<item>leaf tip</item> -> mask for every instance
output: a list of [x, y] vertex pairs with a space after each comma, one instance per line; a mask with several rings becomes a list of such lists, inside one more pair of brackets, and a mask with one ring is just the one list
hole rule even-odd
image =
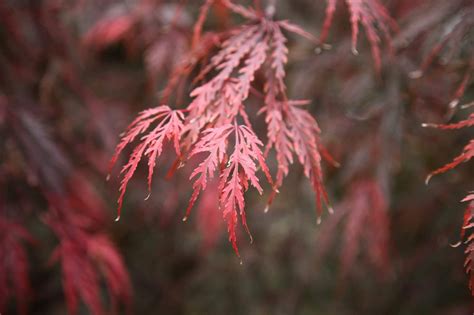
[[432, 177], [432, 174], [431, 174], [427, 176], [425, 180], [425, 185], [428, 185]]
[[332, 49], [332, 45], [327, 43], [323, 43], [321, 46], [323, 50], [328, 50]]
[[459, 99], [458, 98], [454, 98], [456, 99], [451, 100], [448, 105], [450, 109], [453, 109], [457, 107], [459, 103]]
[[148, 194], [144, 199], [146, 201], [150, 198], [151, 194], [151, 191], [149, 191]]
[[421, 127], [426, 128], [435, 128], [439, 125], [436, 124], [430, 123], [423, 123], [422, 122]]
[[463, 109], [464, 109], [474, 106], [474, 101], [466, 104], [461, 105], [460, 108]]
[[423, 71], [421, 70], [416, 70], [414, 71], [413, 71], [408, 74], [409, 78], [413, 79], [417, 79], [423, 76]]
[[456, 248], [460, 246], [462, 243], [462, 241], [458, 241], [457, 243], [453, 244], [449, 244], [452, 248]]

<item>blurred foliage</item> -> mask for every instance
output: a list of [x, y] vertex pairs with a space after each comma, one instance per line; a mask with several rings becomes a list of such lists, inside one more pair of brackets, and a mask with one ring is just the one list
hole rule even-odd
[[[79, 303], [78, 314], [87, 314], [96, 307], [118, 313], [157, 314], [466, 314], [474, 311], [463, 266], [465, 245], [453, 249], [450, 244], [458, 243], [464, 205], [459, 202], [472, 190], [473, 163], [464, 163], [456, 169], [432, 179], [428, 187], [423, 183], [428, 173], [453, 159], [472, 137], [472, 128], [450, 131], [421, 128], [422, 123], [458, 122], [467, 117], [473, 108], [459, 108], [473, 99], [472, 72], [474, 63], [473, 4], [468, 0], [404, 0], [382, 1], [399, 26], [388, 44], [383, 42], [380, 73], [376, 71], [367, 38], [359, 35], [357, 56], [351, 53], [351, 28], [348, 7], [340, 0], [326, 41], [332, 45], [319, 46], [301, 37], [290, 35], [286, 85], [292, 98], [313, 100], [310, 108], [322, 128], [322, 141], [341, 166], [325, 165], [326, 185], [335, 213], [325, 215], [318, 226], [313, 193], [300, 165], [293, 165], [268, 213], [264, 212], [270, 189], [266, 189], [263, 198], [253, 191], [246, 193], [247, 218], [254, 240], [250, 245], [244, 232], [239, 234], [242, 265], [231, 248], [219, 211], [213, 208], [213, 196], [203, 196], [186, 223], [181, 222], [193, 187], [188, 179], [192, 168], [186, 166], [168, 180], [165, 174], [174, 161], [174, 155], [162, 156], [162, 166], [156, 172], [151, 196], [146, 202], [146, 166], [141, 164], [128, 189], [120, 222], [114, 223], [118, 182], [115, 172], [106, 183], [107, 166], [120, 134], [140, 110], [158, 105], [165, 95], [171, 107], [181, 108], [190, 101], [191, 79], [183, 79], [168, 96], [165, 87], [192, 45], [193, 29], [202, 1], [116, 0], [5, 0], [0, 2], [0, 307], [5, 303], [5, 314], [65, 314], [69, 287], [80, 289], [78, 282], [65, 283], [64, 261], [57, 266], [50, 261], [55, 249], [67, 240], [79, 246], [73, 250], [81, 259], [72, 274], [79, 275], [87, 270], [99, 284], [100, 302]], [[320, 34], [325, 16], [326, 0], [276, 0], [275, 16], [298, 24], [311, 34]], [[221, 34], [243, 21], [229, 12], [217, 0], [204, 24], [202, 41], [210, 31]], [[252, 122], [258, 135], [265, 136], [264, 118], [259, 116]], [[94, 254], [89, 240], [105, 239], [102, 249]], [[258, 97], [249, 98], [249, 110], [256, 112], [261, 104]], [[368, 215], [374, 207], [382, 207], [385, 219]], [[127, 277], [131, 282], [131, 305], [127, 305]], [[214, 51], [219, 39], [209, 40], [208, 53]], [[377, 252], [386, 257], [382, 264], [373, 263]], [[373, 202], [367, 196], [373, 193], [384, 202]], [[275, 171], [276, 161], [269, 159], [269, 168]], [[274, 2], [260, 0], [261, 7]], [[257, 87], [263, 80], [257, 76]]]

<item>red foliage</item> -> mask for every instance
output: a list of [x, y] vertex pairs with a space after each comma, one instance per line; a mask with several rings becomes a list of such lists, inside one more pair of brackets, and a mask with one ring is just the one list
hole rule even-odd
[[321, 204], [323, 199], [328, 204], [327, 194], [322, 184], [321, 154], [319, 134], [320, 130], [314, 118], [305, 110], [299, 107], [308, 103], [304, 101], [297, 101], [277, 102], [267, 97], [267, 106], [263, 109], [267, 112], [266, 119], [268, 126], [268, 135], [269, 141], [267, 145], [267, 152], [273, 145], [277, 153], [278, 169], [276, 181], [276, 187], [281, 186], [283, 178], [288, 174], [288, 166], [293, 163], [293, 151], [304, 169], [305, 176], [309, 178], [316, 193], [317, 201], [316, 203], [318, 215], [321, 216]]
[[[142, 156], [148, 156], [149, 175], [148, 180], [149, 188], [156, 158], [161, 155], [163, 142], [166, 138], [173, 140], [178, 159], [182, 161], [199, 153], [208, 153], [206, 157], [192, 173], [190, 178], [195, 180], [192, 195], [186, 213], [186, 219], [201, 191], [206, 189], [208, 181], [219, 168], [221, 173], [218, 187], [219, 203], [228, 227], [229, 239], [238, 255], [236, 229], [238, 213], [243, 225], [249, 233], [246, 221], [243, 196], [250, 182], [261, 194], [262, 189], [256, 176], [256, 160], [272, 186], [272, 180], [260, 149], [262, 143], [252, 129], [243, 104], [248, 98], [257, 72], [263, 68], [266, 79], [264, 87], [265, 106], [261, 111], [267, 111], [268, 136], [267, 151], [275, 146], [278, 163], [277, 182], [269, 202], [273, 200], [277, 188], [281, 185], [295, 154], [304, 168], [304, 173], [310, 180], [316, 194], [319, 217], [322, 210], [322, 201], [329, 203], [322, 182], [321, 153], [319, 136], [320, 130], [314, 118], [305, 110], [297, 107], [307, 102], [288, 101], [284, 81], [288, 50], [282, 28], [313, 40], [312, 36], [297, 26], [285, 21], [275, 21], [259, 15], [255, 10], [224, 1], [224, 5], [232, 11], [252, 20], [251, 23], [233, 30], [207, 65], [198, 75], [194, 81], [199, 82], [209, 78], [191, 91], [190, 95], [193, 99], [185, 111], [173, 111], [166, 106], [162, 106], [142, 112], [126, 131], [111, 162], [113, 166], [122, 150], [138, 136], [145, 133], [152, 123], [159, 122], [158, 127], [143, 137], [132, 153], [128, 162], [122, 169], [123, 177], [120, 188], [119, 205], [119, 217], [127, 184], [133, 175]], [[193, 35], [199, 39], [204, 18], [212, 1], [204, 4]], [[234, 133], [234, 147], [228, 157], [228, 137]], [[237, 123], [238, 118], [242, 119], [245, 125]], [[182, 150], [188, 157], [180, 156]], [[176, 76], [183, 72], [178, 70]]]
[[[474, 139], [471, 139], [469, 143], [464, 147], [463, 152], [452, 160], [452, 162], [448, 163], [442, 167], [433, 171], [428, 175], [426, 179], [426, 183], [428, 183], [432, 176], [443, 173], [449, 170], [454, 168], [460, 164], [469, 160], [474, 157]], [[474, 112], [466, 119], [456, 123], [448, 124], [423, 124], [424, 127], [432, 127], [440, 129], [449, 130], [457, 129], [474, 126]]]
[[[436, 32], [431, 32], [429, 36], [436, 37], [436, 44], [431, 49], [424, 59], [419, 70], [412, 74], [415, 77], [421, 76], [436, 59], [438, 57], [446, 58], [443, 63], [447, 63], [452, 58], [463, 53], [463, 50], [467, 49], [469, 58], [468, 61], [469, 65], [466, 69], [466, 77], [469, 77], [471, 71], [474, 66], [473, 53], [473, 48], [470, 46], [463, 47], [462, 43], [472, 30], [474, 25], [474, 19], [472, 18], [474, 11], [474, 7], [472, 3], [464, 7], [458, 8], [457, 12], [443, 24], [441, 24], [443, 30]], [[448, 56], [444, 57], [443, 51], [448, 51]]]
[[0, 263], [0, 313], [5, 313], [7, 309], [7, 302], [13, 296], [15, 296], [19, 314], [27, 314], [28, 309], [27, 306], [31, 291], [28, 273], [29, 266], [28, 261], [28, 257], [23, 244], [25, 242], [33, 243], [33, 238], [27, 230], [21, 226], [3, 217], [0, 217], [0, 250], [1, 254]]
[[365, 180], [357, 180], [352, 183], [350, 189], [342, 203], [337, 206], [337, 210], [334, 215], [329, 217], [322, 228], [319, 243], [321, 256], [328, 249], [331, 236], [334, 236], [334, 231], [337, 225], [344, 221], [344, 225], [341, 240], [341, 256], [340, 260], [341, 268], [341, 276], [344, 278], [354, 265], [359, 252], [363, 251], [369, 261], [378, 269], [379, 273], [382, 277], [386, 275], [390, 266], [389, 259], [389, 248], [390, 228], [388, 214], [388, 207], [386, 199], [379, 184], [370, 178]]
[[[346, 0], [347, 5], [351, 15], [350, 19], [352, 30], [352, 52], [357, 55], [358, 54], [357, 45], [357, 39], [359, 31], [359, 23], [363, 24], [366, 34], [371, 46], [372, 54], [377, 72], [380, 72], [381, 68], [380, 36], [381, 34], [390, 46], [391, 40], [391, 30], [397, 30], [397, 24], [383, 4], [378, 0]], [[320, 42], [324, 42], [327, 38], [336, 8], [337, 0], [327, 0], [326, 16], [320, 38]]]
[[[98, 229], [97, 221], [88, 221], [89, 216], [88, 211], [79, 214], [76, 207], [86, 203], [89, 207], [84, 210], [100, 210], [92, 208], [93, 204], [86, 199], [75, 197], [69, 200], [54, 199], [50, 200], [54, 206], [44, 218], [45, 222], [52, 228], [59, 240], [59, 244], [51, 255], [50, 262], [60, 262], [62, 269], [62, 282], [68, 310], [72, 314], [76, 314], [81, 298], [93, 314], [105, 314], [100, 288], [101, 278], [101, 273], [108, 288], [113, 311], [117, 312], [119, 303], [129, 307], [131, 302], [131, 286], [125, 266], [121, 257], [116, 248], [105, 234], [94, 231]], [[59, 207], [70, 207], [65, 209]], [[75, 200], [80, 200], [78, 204]]]
[[131, 34], [134, 24], [133, 16], [129, 15], [119, 15], [121, 16], [107, 18], [102, 20], [92, 27], [84, 37], [83, 41], [85, 46], [95, 49], [100, 50], [106, 48], [106, 47], [119, 41], [125, 39], [126, 36]]
[[[467, 244], [467, 248], [465, 250], [466, 257], [464, 266], [467, 274], [469, 275], [469, 287], [473, 296], [474, 296], [474, 241], [474, 233], [471, 232], [467, 238], [465, 242]], [[465, 198], [462, 201], [468, 204], [466, 208], [464, 216], [464, 220], [461, 232], [461, 239], [463, 239], [466, 231], [471, 230], [474, 225], [474, 194], [470, 194]]]
[[437, 169], [433, 171], [428, 175], [426, 179], [426, 183], [428, 183], [432, 176], [443, 173], [449, 170], [454, 168], [460, 164], [468, 161], [472, 158], [474, 157], [474, 140], [470, 140], [470, 142], [464, 147], [463, 152], [452, 160], [452, 162], [448, 163], [442, 167]]
[[117, 313], [119, 301], [129, 306], [131, 298], [131, 287], [125, 267], [123, 262], [115, 247], [105, 235], [90, 235], [79, 230], [65, 232], [55, 223], [47, 221], [57, 233], [60, 238], [60, 243], [53, 253], [50, 259], [51, 263], [56, 262], [60, 262], [62, 267], [62, 281], [69, 314], [76, 314], [78, 309], [80, 299], [83, 301], [94, 315], [107, 314], [104, 310], [100, 292], [100, 279], [99, 275], [102, 274], [107, 285], [111, 299], [112, 310]]
[[[383, 56], [382, 41], [388, 45], [387, 57], [393, 57], [381, 77], [348, 62], [346, 47], [314, 57], [311, 47], [291, 41], [293, 64], [287, 68], [290, 47], [286, 32], [296, 34], [323, 48], [336, 11], [338, 0], [328, 0], [320, 40], [291, 22], [275, 19], [277, 2], [253, 0], [253, 8], [227, 0], [179, 1], [140, 0], [134, 1], [79, 1], [0, 1], [0, 133], [1, 141], [0, 173], [0, 313], [10, 312], [11, 301], [15, 299], [19, 313], [26, 314], [29, 300], [42, 305], [44, 297], [30, 289], [29, 270], [38, 271], [43, 264], [28, 264], [27, 243], [34, 242], [28, 228], [39, 237], [37, 217], [41, 217], [57, 238], [44, 237], [46, 252], [55, 247], [50, 260], [60, 265], [64, 295], [70, 313], [77, 313], [82, 302], [94, 314], [118, 313], [131, 305], [131, 285], [124, 262], [107, 229], [107, 208], [96, 186], [105, 171], [106, 151], [112, 148], [117, 125], [126, 113], [152, 101], [163, 105], [140, 112], [123, 134], [110, 163], [111, 169], [128, 147], [135, 145], [121, 170], [118, 203], [118, 221], [126, 192], [142, 158], [147, 160], [149, 195], [156, 164], [164, 162], [167, 149], [172, 147], [177, 157], [168, 175], [185, 165], [197, 165], [183, 177], [192, 188], [184, 220], [197, 202], [197, 223], [206, 250], [214, 245], [226, 222], [229, 241], [238, 256], [237, 227], [239, 219], [252, 240], [247, 222], [246, 193], [251, 185], [263, 195], [262, 175], [269, 184], [267, 209], [275, 198], [287, 178], [293, 163], [298, 160], [315, 193], [317, 218], [321, 221], [323, 205], [331, 213], [320, 232], [320, 250], [325, 251], [341, 226], [341, 274], [345, 277], [361, 253], [383, 274], [389, 269], [389, 243], [391, 226], [388, 209], [391, 195], [397, 198], [396, 207], [416, 195], [423, 202], [423, 193], [400, 190], [399, 182], [415, 187], [404, 175], [418, 178], [424, 164], [414, 161], [425, 152], [409, 145], [418, 143], [408, 126], [446, 111], [446, 94], [450, 99], [447, 117], [454, 115], [461, 99], [472, 88], [474, 11], [472, 1], [461, 0], [424, 2], [420, 0], [391, 1], [390, 13], [381, 0], [345, 0], [350, 16], [352, 52], [356, 55], [360, 24], [364, 28], [376, 70], [380, 75]], [[335, 197], [344, 192], [334, 214], [323, 182], [322, 158], [337, 165], [322, 144], [320, 128], [309, 107], [310, 101], [291, 99], [288, 92], [317, 98], [327, 143], [349, 161], [341, 173], [330, 178]], [[471, 192], [463, 201], [467, 204], [460, 238], [467, 244], [465, 267], [474, 296], [474, 196]], [[167, 195], [160, 213], [161, 221], [173, 217], [169, 214], [180, 204], [181, 183], [163, 188]], [[427, 180], [474, 158], [474, 139], [470, 138], [461, 153], [450, 162], [429, 174]], [[444, 130], [474, 127], [474, 114], [457, 123], [424, 125]], [[304, 8], [308, 1], [287, 1], [285, 15], [303, 19], [312, 14], [301, 14], [289, 8]], [[283, 303], [300, 303], [297, 282]], [[428, 75], [421, 93], [408, 78], [417, 78]], [[38, 289], [53, 287], [54, 283], [33, 280]], [[392, 16], [399, 18], [403, 29], [392, 42], [398, 27]], [[412, 70], [420, 55], [423, 59], [418, 71]], [[238, 15], [239, 26], [233, 26], [232, 14]], [[336, 187], [339, 182], [350, 183], [348, 189]], [[402, 163], [397, 160], [409, 152], [408, 159]], [[420, 211], [416, 216], [429, 228]], [[290, 71], [291, 82], [286, 82], [286, 71]], [[406, 165], [400, 177], [395, 172]], [[397, 152], [403, 143], [408, 149]], [[182, 288], [180, 282], [171, 291]], [[192, 15], [197, 19], [192, 28]]]
[[[237, 221], [237, 216], [239, 212], [242, 223], [251, 238], [246, 219], [244, 198], [243, 194], [249, 188], [249, 182], [261, 195], [263, 190], [260, 185], [255, 173], [257, 169], [255, 161], [258, 161], [260, 167], [266, 175], [269, 182], [273, 183], [260, 150], [261, 142], [249, 127], [243, 125], [239, 126], [235, 122], [234, 126], [230, 125], [224, 126], [224, 128], [229, 128], [234, 131], [235, 140], [234, 149], [230, 156], [226, 166], [220, 177], [220, 182], [218, 188], [220, 195], [220, 204], [222, 208], [224, 218], [227, 222], [229, 238], [238, 256], [237, 240], [235, 229]], [[200, 147], [198, 142], [197, 147]]]
[[[427, 185], [432, 176], [443, 173], [456, 167], [460, 164], [468, 161], [474, 157], [474, 139], [471, 139], [468, 144], [464, 147], [463, 152], [452, 160], [452, 161], [433, 171], [427, 176], [426, 183]], [[471, 230], [466, 242], [468, 244], [465, 252], [466, 256], [465, 265], [466, 271], [469, 275], [470, 278], [469, 283], [469, 287], [473, 296], [474, 296], [474, 241], [474, 234]], [[470, 230], [474, 225], [474, 194], [470, 194], [461, 201], [469, 203], [465, 211], [462, 229], [461, 232], [461, 240], [463, 239], [467, 229]], [[459, 122], [450, 124], [422, 124], [426, 127], [434, 127], [439, 129], [450, 130], [474, 126], [474, 113], [471, 113], [468, 118]]]
[[157, 125], [145, 136], [141, 138], [141, 142], [133, 151], [127, 164], [122, 168], [121, 172], [123, 176], [120, 187], [120, 195], [118, 201], [118, 214], [116, 220], [120, 219], [122, 205], [128, 182], [132, 177], [143, 155], [148, 157], [148, 184], [149, 192], [151, 192], [152, 179], [156, 161], [161, 155], [165, 140], [172, 141], [177, 155], [180, 156], [180, 139], [183, 128], [183, 123], [184, 117], [182, 112], [178, 110], [171, 110], [166, 104], [158, 107], [141, 112], [135, 120], [130, 125], [122, 137], [121, 141], [117, 147], [115, 153], [110, 162], [109, 171], [115, 164], [120, 154], [127, 145], [134, 141], [137, 137], [146, 132], [152, 124], [157, 123]]
[[226, 156], [227, 138], [232, 131], [232, 125], [225, 125], [218, 128], [212, 128], [205, 131], [204, 135], [190, 154], [190, 156], [203, 152], [208, 153], [208, 155], [193, 172], [190, 177], [190, 180], [197, 177], [192, 185], [194, 190], [189, 203], [184, 220], [190, 212], [199, 195], [200, 192], [206, 189], [209, 178], [212, 179], [216, 170], [224, 160]]

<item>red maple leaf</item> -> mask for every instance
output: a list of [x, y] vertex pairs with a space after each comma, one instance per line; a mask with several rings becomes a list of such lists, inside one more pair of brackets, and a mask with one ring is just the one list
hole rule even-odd
[[191, 175], [190, 179], [196, 178], [193, 185], [194, 191], [190, 200], [187, 212], [188, 215], [198, 197], [200, 192], [206, 188], [209, 179], [212, 178], [219, 165], [225, 161], [228, 138], [233, 132], [235, 140], [233, 150], [220, 177], [218, 188], [219, 199], [219, 203], [228, 226], [229, 240], [238, 256], [239, 255], [235, 230], [239, 213], [243, 225], [250, 235], [246, 220], [245, 211], [244, 192], [249, 188], [249, 182], [262, 194], [262, 188], [256, 175], [257, 168], [256, 161], [267, 177], [268, 181], [272, 184], [272, 180], [262, 154], [260, 147], [263, 145], [251, 129], [247, 126], [234, 123], [206, 130], [201, 140], [197, 143], [190, 156], [200, 153], [208, 153], [208, 155], [199, 165]]
[[337, 208], [335, 214], [329, 217], [320, 231], [319, 248], [319, 255], [323, 256], [328, 249], [332, 240], [334, 240], [334, 234], [338, 225], [344, 222], [342, 233], [341, 256], [340, 261], [342, 278], [346, 277], [354, 264], [359, 252], [363, 252], [370, 262], [379, 272], [384, 277], [389, 267], [389, 227], [388, 206], [386, 200], [379, 183], [371, 179], [362, 179], [353, 182], [344, 200]]
[[[468, 144], [466, 144], [461, 154], [456, 157], [450, 162], [439, 168], [431, 172], [426, 178], [425, 183], [428, 184], [432, 176], [443, 173], [456, 167], [462, 163], [468, 161], [474, 157], [474, 139], [471, 139]], [[465, 241], [468, 245], [465, 251], [466, 257], [465, 264], [466, 273], [469, 273], [469, 287], [473, 296], [474, 296], [474, 233], [471, 232]], [[467, 230], [474, 227], [474, 194], [471, 193], [461, 201], [469, 203], [465, 211], [463, 225], [461, 232], [461, 243]], [[450, 124], [423, 124], [422, 127], [432, 127], [440, 129], [449, 130], [464, 128], [474, 126], [474, 112], [468, 118], [459, 122]]]
[[472, 158], [474, 157], [474, 139], [473, 139], [465, 146], [462, 153], [456, 157], [450, 162], [444, 165], [444, 166], [433, 171], [428, 175], [426, 179], [426, 183], [428, 183], [432, 176], [445, 172], [456, 167], [460, 164], [468, 161]]
[[195, 203], [201, 191], [206, 189], [208, 181], [212, 178], [220, 163], [224, 161], [224, 156], [226, 155], [227, 139], [232, 131], [232, 125], [228, 124], [223, 126], [205, 130], [201, 139], [190, 154], [190, 157], [200, 153], [207, 153], [208, 155], [191, 174], [190, 180], [195, 179], [193, 186], [194, 190], [189, 203], [184, 220], [186, 219]]
[[464, 265], [466, 272], [469, 276], [469, 287], [473, 296], [474, 296], [474, 241], [474, 233], [472, 233], [472, 229], [474, 226], [474, 193], [471, 193], [461, 201], [468, 203], [464, 215], [464, 220], [463, 225], [461, 231], [461, 242], [464, 238], [467, 230], [471, 231], [465, 242], [467, 244], [467, 248], [465, 250], [466, 257]]
[[267, 177], [268, 181], [272, 183], [268, 168], [265, 163], [260, 147], [263, 145], [251, 129], [247, 126], [234, 124], [233, 128], [235, 135], [235, 144], [233, 152], [230, 156], [227, 166], [220, 176], [219, 190], [220, 194], [220, 204], [223, 211], [224, 218], [227, 222], [228, 227], [229, 239], [238, 256], [239, 255], [235, 230], [237, 222], [237, 215], [240, 214], [242, 223], [251, 238], [246, 219], [245, 211], [244, 192], [249, 188], [249, 182], [261, 195], [263, 190], [256, 175], [257, 168], [256, 161]]
[[166, 104], [155, 108], [146, 110], [140, 113], [136, 119], [130, 124], [127, 130], [122, 137], [120, 143], [117, 145], [115, 153], [110, 162], [109, 171], [115, 164], [120, 154], [126, 146], [134, 141], [138, 136], [143, 134], [148, 131], [152, 124], [158, 124], [140, 139], [140, 143], [134, 149], [127, 163], [123, 166], [121, 171], [122, 177], [120, 188], [120, 195], [118, 199], [118, 215], [116, 220], [119, 219], [124, 197], [128, 183], [134, 174], [139, 163], [143, 156], [147, 156], [148, 160], [148, 187], [150, 192], [153, 173], [156, 163], [156, 159], [160, 157], [165, 140], [169, 140], [173, 142], [176, 154], [180, 157], [180, 139], [183, 128], [184, 115], [182, 111], [178, 110], [171, 110]]
[[[323, 185], [323, 177], [321, 163], [321, 154], [319, 134], [321, 132], [316, 121], [307, 110], [299, 107], [308, 103], [307, 101], [292, 101], [280, 102], [273, 100], [267, 99], [267, 104], [265, 108], [268, 127], [268, 139], [266, 154], [273, 147], [275, 148], [278, 165], [278, 169], [276, 177], [276, 189], [281, 186], [283, 179], [288, 173], [289, 167], [293, 162], [293, 153], [303, 167], [305, 175], [310, 181], [316, 194], [316, 205], [319, 218], [322, 213], [322, 202], [328, 203], [328, 197]], [[269, 198], [271, 204], [274, 194]], [[330, 207], [329, 211], [333, 211]]]
[[27, 314], [27, 302], [31, 294], [31, 291], [28, 274], [28, 257], [22, 242], [26, 241], [32, 243], [33, 239], [29, 232], [21, 226], [3, 217], [0, 217], [0, 251], [3, 255], [0, 259], [0, 312], [5, 313], [7, 309], [7, 301], [14, 295], [16, 299], [19, 313], [22, 314]]
[[109, 290], [111, 299], [112, 309], [116, 310], [119, 301], [129, 306], [131, 298], [131, 286], [125, 266], [121, 257], [116, 248], [104, 234], [91, 234], [77, 227], [67, 224], [50, 213], [45, 218], [46, 223], [53, 228], [60, 241], [50, 258], [50, 263], [60, 262], [62, 270], [62, 282], [69, 313], [76, 314], [81, 299], [94, 315], [105, 314], [101, 297], [100, 274], [102, 274]]
[[[469, 143], [465, 146], [462, 153], [456, 157], [450, 162], [439, 168], [431, 172], [427, 177], [425, 181], [428, 184], [432, 176], [443, 173], [458, 166], [460, 164], [469, 160], [474, 157], [474, 139], [471, 139]], [[423, 127], [432, 127], [440, 129], [448, 130], [457, 129], [474, 126], [474, 112], [466, 119], [456, 123], [448, 124], [422, 124]]]
[[101, 285], [102, 278], [107, 286], [109, 293], [108, 298], [115, 313], [119, 303], [129, 307], [131, 302], [131, 286], [128, 274], [123, 260], [116, 247], [103, 232], [103, 227], [105, 216], [105, 205], [89, 182], [79, 175], [73, 177], [71, 181], [65, 183], [66, 190], [61, 193], [48, 192], [49, 210], [43, 217], [44, 222], [52, 229], [60, 242], [51, 255], [50, 263], [57, 262], [61, 264], [63, 289], [70, 314], [76, 314], [81, 299], [93, 314], [104, 314]]
[[87, 46], [99, 50], [103, 49], [112, 44], [124, 39], [128, 35], [130, 35], [133, 28], [136, 23], [134, 15], [124, 15], [120, 15], [99, 20], [96, 24], [92, 26], [84, 36], [83, 43]]
[[[295, 153], [303, 167], [305, 174], [311, 181], [317, 196], [318, 213], [321, 213], [321, 199], [328, 200], [322, 182], [319, 128], [309, 112], [296, 106], [307, 103], [287, 100], [284, 78], [288, 51], [282, 29], [295, 33], [316, 42], [315, 37], [287, 21], [275, 21], [250, 8], [235, 4], [227, 0], [220, 1], [229, 10], [250, 19], [250, 23], [231, 30], [218, 51], [193, 81], [197, 85], [190, 93], [192, 100], [185, 111], [174, 111], [165, 105], [142, 112], [123, 135], [110, 164], [113, 165], [124, 148], [140, 135], [144, 134], [132, 153], [128, 162], [122, 169], [123, 174], [118, 202], [120, 210], [127, 185], [143, 155], [148, 156], [148, 180], [149, 190], [156, 158], [161, 155], [164, 139], [173, 140], [179, 163], [202, 153], [208, 154], [191, 174], [190, 179], [194, 181], [192, 194], [183, 220], [186, 220], [200, 193], [207, 188], [208, 181], [213, 177], [216, 171], [221, 171], [218, 188], [219, 200], [228, 227], [229, 239], [238, 255], [237, 241], [235, 229], [239, 214], [244, 227], [248, 231], [245, 214], [244, 193], [251, 184], [261, 193], [262, 189], [255, 174], [259, 165], [270, 183], [274, 185], [260, 149], [262, 144], [251, 128], [244, 105], [251, 92], [259, 93], [252, 85], [258, 71], [263, 70], [265, 74], [264, 92], [265, 105], [268, 115], [266, 120], [269, 126], [267, 151], [275, 145], [279, 165], [276, 184], [271, 199], [282, 182]], [[206, 1], [203, 7], [194, 32], [194, 38], [201, 38], [202, 24], [213, 1]], [[176, 70], [176, 77], [186, 73], [196, 64], [195, 60], [189, 66]], [[234, 147], [228, 158], [229, 137], [234, 134]], [[245, 125], [236, 124], [240, 115]], [[152, 123], [159, 124], [147, 134]], [[193, 54], [201, 58], [203, 54]], [[176, 83], [174, 78], [171, 87]]]
[[[380, 72], [381, 67], [380, 42], [381, 41], [380, 34], [384, 37], [386, 41], [390, 44], [391, 38], [390, 32], [397, 29], [396, 23], [390, 15], [388, 11], [382, 3], [378, 0], [346, 0], [346, 3], [349, 9], [351, 17], [350, 18], [352, 29], [352, 50], [354, 54], [358, 54], [357, 47], [357, 39], [359, 31], [359, 23], [361, 23], [366, 31], [367, 39], [369, 40], [375, 65], [376, 71]], [[336, 8], [337, 0], [327, 0], [326, 18], [324, 22], [320, 39], [321, 43], [325, 41], [328, 35], [329, 29], [331, 25]]]

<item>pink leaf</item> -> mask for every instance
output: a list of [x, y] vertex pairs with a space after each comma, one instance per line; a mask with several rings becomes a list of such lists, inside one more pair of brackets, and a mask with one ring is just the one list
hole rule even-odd
[[427, 177], [425, 181], [427, 183], [429, 182], [432, 176], [443, 173], [456, 167], [460, 164], [468, 161], [472, 158], [474, 157], [474, 140], [471, 140], [464, 148], [462, 153], [456, 157], [450, 162], [440, 168], [437, 169], [431, 172]]
[[[359, 22], [363, 25], [372, 50], [372, 54], [377, 72], [380, 72], [381, 68], [380, 43], [381, 39], [380, 34], [384, 37], [386, 41], [390, 44], [391, 41], [390, 30], [397, 30], [397, 25], [385, 7], [381, 3], [379, 0], [346, 0], [346, 3], [349, 9], [351, 17], [350, 18], [352, 29], [352, 50], [354, 54], [358, 54], [357, 47], [357, 41], [359, 30]], [[337, 0], [328, 0], [328, 3], [326, 11], [326, 17], [324, 22], [320, 40], [322, 43], [326, 40], [336, 7]]]
[[161, 155], [165, 140], [172, 141], [177, 155], [180, 156], [180, 140], [183, 128], [184, 114], [178, 110], [171, 110], [166, 104], [155, 108], [143, 111], [139, 115], [130, 125], [117, 146], [115, 153], [110, 162], [110, 169], [114, 166], [120, 154], [127, 145], [131, 143], [140, 135], [144, 133], [155, 123], [158, 123], [149, 133], [141, 138], [139, 143], [133, 151], [128, 161], [122, 168], [121, 173], [123, 173], [120, 188], [120, 194], [118, 200], [118, 213], [117, 220], [119, 219], [124, 197], [128, 183], [133, 176], [140, 161], [143, 155], [148, 156], [148, 188], [150, 193], [153, 173], [157, 158]]

